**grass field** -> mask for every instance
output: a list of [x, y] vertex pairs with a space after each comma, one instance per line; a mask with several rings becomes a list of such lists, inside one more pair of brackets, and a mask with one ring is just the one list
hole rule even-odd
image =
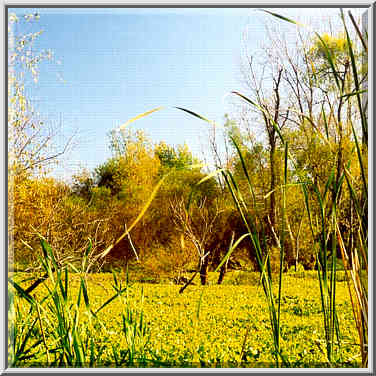
[[[276, 367], [273, 355], [273, 339], [271, 335], [269, 311], [256, 273], [235, 272], [227, 274], [224, 285], [190, 286], [180, 295], [179, 286], [171, 284], [152, 284], [130, 283], [126, 289], [126, 276], [119, 274], [115, 280], [111, 273], [91, 274], [86, 275], [88, 297], [78, 299], [81, 283], [80, 274], [69, 274], [69, 288], [64, 319], [60, 320], [56, 314], [57, 300], [43, 299], [47, 292], [46, 286], [53, 287], [51, 283], [42, 284], [34, 291], [37, 308], [29, 310], [31, 305], [24, 299], [15, 295], [11, 302], [10, 323], [13, 319], [17, 346], [23, 343], [22, 334], [31, 333], [22, 351], [26, 354], [14, 358], [16, 367], [49, 366], [131, 367]], [[281, 347], [291, 367], [328, 367], [318, 280], [314, 271], [302, 274], [286, 275], [281, 303]], [[359, 367], [361, 360], [354, 321], [346, 283], [340, 281], [337, 285], [336, 300], [340, 331], [340, 344], [335, 345], [334, 367]], [[26, 275], [21, 273], [13, 277], [23, 286], [29, 286], [31, 281], [24, 282]], [[114, 293], [116, 289], [124, 290], [101, 310], [97, 311]], [[216, 276], [212, 272], [209, 280], [215, 281]], [[60, 293], [58, 287], [55, 292]]]

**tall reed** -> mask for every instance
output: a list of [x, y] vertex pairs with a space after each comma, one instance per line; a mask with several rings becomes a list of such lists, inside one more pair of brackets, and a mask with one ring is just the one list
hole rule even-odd
[[[273, 354], [277, 367], [281, 365], [286, 367], [290, 367], [290, 362], [284, 354], [281, 345], [281, 304], [283, 275], [284, 247], [284, 237], [285, 231], [281, 231], [279, 242], [280, 258], [277, 294], [273, 291], [273, 285], [272, 270], [270, 260], [270, 246], [267, 244], [263, 226], [261, 226], [262, 220], [256, 206], [255, 189], [250, 177], [251, 176], [244, 159], [243, 155], [239, 146], [235, 139], [231, 138], [236, 148], [247, 183], [250, 196], [253, 198], [251, 208], [246, 202], [235, 178], [230, 170], [225, 168], [220, 169], [215, 172], [208, 175], [209, 179], [217, 174], [221, 174], [231, 194], [232, 199], [241, 218], [248, 232], [239, 237], [235, 243], [231, 242], [230, 248], [216, 270], [218, 270], [240, 243], [243, 239], [248, 238], [255, 252], [256, 259], [260, 274], [260, 281], [262, 285], [268, 307], [274, 349]], [[285, 220], [285, 207], [286, 203], [285, 199], [288, 173], [288, 145], [286, 141], [284, 144], [284, 182], [281, 187], [283, 199], [282, 217], [282, 229], [284, 230], [286, 225]], [[211, 124], [212, 122], [204, 117], [192, 111], [182, 108], [177, 108]], [[236, 93], [252, 104], [252, 101], [238, 93]], [[200, 181], [196, 184], [201, 184], [206, 178]], [[280, 129], [276, 130], [280, 135]]]
[[[334, 354], [334, 334], [336, 333], [338, 343], [340, 343], [340, 333], [335, 301], [336, 289], [336, 259], [337, 247], [340, 250], [347, 278], [348, 288], [356, 326], [358, 332], [360, 351], [362, 359], [362, 367], [368, 367], [368, 290], [367, 286], [368, 274], [368, 188], [366, 172], [366, 163], [368, 144], [368, 130], [367, 107], [363, 102], [361, 96], [368, 89], [362, 89], [362, 85], [367, 79], [367, 72], [362, 76], [354, 47], [354, 42], [350, 36], [342, 8], [340, 14], [346, 39], [346, 56], [351, 68], [347, 77], [341, 78], [333, 51], [319, 34], [315, 33], [324, 52], [324, 57], [330, 69], [328, 76], [335, 81], [335, 90], [341, 104], [343, 100], [351, 101], [354, 96], [356, 100], [356, 113], [360, 121], [362, 133], [362, 142], [361, 146], [351, 117], [348, 119], [356, 149], [357, 161], [361, 174], [361, 185], [357, 189], [350, 171], [350, 162], [340, 161], [339, 168], [331, 173], [324, 188], [314, 183], [310, 183], [314, 193], [311, 199], [319, 205], [321, 221], [317, 255], [317, 267], [323, 312], [328, 362], [332, 363]], [[356, 235], [351, 249], [346, 249], [344, 238], [339, 225], [337, 215], [341, 193], [344, 189], [345, 180], [350, 198], [350, 203], [355, 209], [357, 217], [354, 226], [350, 231]], [[351, 12], [348, 14], [361, 46], [361, 54], [367, 55], [368, 33], [362, 33]], [[275, 13], [267, 11], [270, 15], [296, 25], [303, 26], [293, 20]], [[310, 222], [312, 223], [308, 192], [304, 188], [306, 207]], [[329, 139], [329, 125], [323, 108], [322, 114], [327, 136]], [[330, 205], [326, 197], [329, 191], [333, 192]], [[327, 243], [331, 234], [331, 245]], [[315, 235], [311, 226], [313, 239]]]
[[[44, 296], [31, 295], [32, 290], [23, 288], [11, 278], [7, 278], [14, 289], [16, 294], [30, 305], [26, 314], [20, 312], [19, 303], [14, 303], [14, 292], [10, 291], [9, 318], [9, 361], [11, 368], [24, 364], [25, 360], [38, 360], [40, 365], [52, 367], [94, 367], [102, 365], [102, 357], [105, 347], [96, 343], [95, 325], [105, 330], [105, 324], [99, 314], [105, 307], [117, 298], [122, 300], [124, 311], [122, 315], [123, 325], [123, 334], [126, 339], [127, 349], [119, 351], [124, 355], [118, 365], [118, 352], [114, 351], [114, 360], [117, 365], [129, 366], [143, 362], [148, 335], [148, 327], [144, 320], [142, 310], [139, 316], [133, 311], [125, 294], [128, 290], [128, 282], [124, 287], [114, 273], [113, 277], [115, 294], [109, 298], [98, 308], [94, 310], [91, 304], [86, 280], [88, 259], [92, 248], [90, 241], [82, 260], [81, 271], [69, 264], [59, 266], [51, 248], [44, 238], [40, 237], [42, 253], [39, 260], [48, 278], [43, 278], [43, 285], [47, 292]], [[72, 296], [71, 277], [68, 267], [79, 276], [79, 288], [76, 296]], [[86, 315], [82, 314], [81, 307], [83, 303]], [[33, 290], [39, 286], [33, 283]], [[40, 353], [43, 346], [44, 352]]]

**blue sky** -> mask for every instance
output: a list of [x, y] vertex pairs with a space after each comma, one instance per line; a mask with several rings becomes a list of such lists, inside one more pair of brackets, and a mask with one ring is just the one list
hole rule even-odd
[[[108, 132], [136, 115], [159, 106], [168, 107], [132, 124], [134, 128], [142, 129], [156, 142], [162, 140], [174, 145], [186, 142], [197, 156], [206, 148], [207, 124], [184, 113], [169, 107], [179, 106], [190, 109], [222, 124], [224, 114], [231, 111], [231, 106], [224, 97], [232, 90], [241, 90], [240, 63], [243, 33], [248, 27], [255, 50], [264, 39], [263, 26], [266, 15], [251, 9], [54, 9], [35, 9], [41, 16], [36, 27], [45, 30], [36, 47], [52, 49], [59, 64], [50, 64], [42, 69], [40, 79], [32, 93], [42, 114], [53, 121], [61, 119], [64, 135], [69, 136], [72, 132], [77, 131], [75, 146], [54, 174], [65, 179], [82, 167], [92, 169], [111, 155], [108, 146]], [[290, 16], [302, 15], [302, 9], [287, 11]], [[24, 14], [26, 10], [16, 9], [16, 14]], [[330, 14], [339, 12], [333, 9]], [[57, 76], [62, 75], [64, 82]], [[313, 14], [307, 10], [306, 14]]]

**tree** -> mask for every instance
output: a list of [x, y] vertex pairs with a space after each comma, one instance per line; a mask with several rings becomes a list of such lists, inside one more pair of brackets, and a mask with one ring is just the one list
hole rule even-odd
[[279, 184], [279, 175], [277, 158], [277, 154], [279, 141], [278, 132], [281, 132], [289, 116], [290, 107], [285, 108], [282, 100], [281, 93], [283, 92], [282, 83], [282, 75], [284, 70], [280, 63], [271, 57], [270, 51], [266, 49], [266, 57], [268, 61], [268, 72], [264, 69], [260, 72], [255, 70], [255, 62], [253, 58], [247, 54], [246, 57], [247, 70], [245, 72], [245, 82], [250, 92], [250, 96], [258, 106], [250, 108], [252, 112], [258, 115], [257, 122], [262, 124], [264, 131], [265, 131], [269, 157], [269, 191], [263, 194], [269, 194], [269, 206], [268, 221], [273, 232], [277, 225], [276, 217], [277, 213], [276, 194], [277, 187]]
[[[63, 145], [56, 147], [54, 143], [61, 124], [56, 124], [55, 119], [45, 119], [39, 113], [33, 97], [33, 90], [40, 77], [40, 73], [42, 66], [53, 61], [53, 54], [51, 50], [39, 50], [35, 44], [42, 35], [42, 30], [36, 30], [39, 14], [28, 14], [19, 18], [15, 13], [8, 13], [8, 20], [8, 116], [8, 215], [9, 249], [18, 254], [11, 255], [16, 260], [25, 256], [22, 240], [30, 239], [31, 225], [46, 230], [47, 228], [38, 222], [40, 216], [29, 208], [31, 203], [25, 203], [21, 198], [28, 197], [32, 200], [40, 198], [40, 212], [44, 212], [47, 219], [50, 215], [47, 209], [51, 203], [42, 201], [49, 200], [50, 194], [43, 195], [42, 193], [47, 191], [45, 180], [37, 181], [51, 164], [58, 161], [58, 157], [65, 153], [71, 144], [72, 137]], [[25, 193], [32, 186], [41, 188], [41, 192], [30, 191], [34, 196], [29, 196]], [[56, 189], [54, 199], [58, 200], [60, 189]], [[30, 214], [34, 217], [34, 220], [26, 220]], [[30, 209], [31, 213], [25, 212], [26, 207]], [[36, 181], [31, 181], [32, 177]]]
[[83, 169], [82, 171], [72, 176], [73, 183], [72, 184], [72, 192], [76, 195], [83, 198], [87, 201], [91, 198], [92, 192], [93, 187], [94, 189], [94, 179], [91, 172], [87, 169]]
[[167, 169], [174, 169], [181, 170], [186, 168], [192, 165], [200, 163], [197, 158], [194, 158], [187, 145], [178, 145], [175, 147], [168, 145], [162, 141], [156, 145], [154, 150], [159, 159], [161, 163], [162, 168]]
[[[337, 190], [350, 163], [357, 163], [354, 157], [356, 153], [353, 129], [359, 130], [364, 121], [356, 106], [357, 99], [354, 69], [359, 71], [363, 55], [359, 47], [352, 39], [355, 34], [350, 34], [350, 43], [345, 33], [313, 35], [299, 28], [296, 29], [296, 40], [287, 39], [277, 30], [267, 27], [266, 33], [267, 39], [261, 51], [261, 58], [257, 60], [257, 55], [246, 50], [243, 70], [245, 82], [249, 91], [246, 95], [257, 105], [249, 108], [247, 117], [245, 122], [258, 123], [263, 120], [267, 146], [269, 154], [268, 172], [270, 176], [269, 194], [264, 193], [269, 199], [269, 215], [272, 228], [279, 232], [273, 208], [280, 206], [277, 202], [280, 183], [278, 140], [277, 130], [282, 133], [285, 141], [289, 141], [289, 174], [293, 182], [298, 183], [303, 181], [307, 186], [311, 196], [313, 218], [320, 215], [315, 188], [322, 194], [333, 172], [334, 183], [327, 186], [332, 197], [328, 207], [336, 205], [338, 210], [347, 206], [346, 201], [349, 197], [342, 187], [337, 195]], [[295, 243], [293, 233], [298, 234], [297, 229], [306, 225], [287, 208], [286, 217], [292, 247]], [[358, 87], [366, 78], [366, 71], [358, 77]], [[354, 61], [351, 61], [349, 51], [352, 47]], [[252, 162], [247, 162], [251, 170], [256, 168]], [[331, 215], [331, 209], [325, 212], [328, 219]], [[243, 155], [247, 155], [247, 150], [242, 148]], [[366, 132], [366, 127], [362, 126], [362, 133]], [[255, 113], [261, 116], [255, 117]]]
[[98, 187], [106, 187], [110, 189], [112, 194], [117, 196], [120, 200], [125, 200], [136, 208], [149, 197], [157, 181], [160, 167], [160, 161], [157, 155], [154, 151], [154, 146], [149, 138], [141, 131], [137, 131], [133, 132], [129, 127], [119, 132], [114, 131], [110, 133], [110, 145], [113, 155], [109, 160], [95, 169], [96, 179]]
[[209, 261], [209, 256], [211, 252], [211, 249], [207, 249], [214, 232], [218, 230], [216, 225], [220, 214], [220, 211], [218, 207], [207, 206], [204, 199], [199, 205], [192, 205], [187, 209], [184, 199], [177, 198], [174, 202], [171, 203], [171, 209], [173, 213], [173, 220], [181, 234], [193, 244], [197, 252], [198, 264], [197, 270], [194, 276], [198, 273], [200, 274], [201, 285], [206, 285]]
[[35, 21], [39, 19], [39, 14], [29, 14], [19, 19], [13, 12], [8, 15], [8, 43], [9, 47], [8, 60], [8, 143], [9, 161], [8, 168], [10, 174], [14, 175], [35, 173], [40, 171], [51, 163], [56, 161], [58, 157], [65, 153], [70, 145], [71, 139], [59, 150], [53, 147], [53, 142], [60, 125], [56, 125], [52, 119], [45, 120], [38, 113], [32, 96], [33, 84], [38, 82], [40, 69], [44, 63], [53, 61], [53, 54], [51, 50], [35, 50], [35, 43], [42, 34], [42, 30], [35, 31]]

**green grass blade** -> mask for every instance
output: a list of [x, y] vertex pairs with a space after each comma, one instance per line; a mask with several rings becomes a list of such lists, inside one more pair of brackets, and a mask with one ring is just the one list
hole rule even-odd
[[82, 272], [86, 271], [85, 270], [88, 258], [92, 250], [92, 242], [90, 238], [88, 239], [89, 243], [84, 253], [84, 256], [82, 262]]
[[87, 287], [85, 281], [83, 277], [81, 277], [81, 287], [84, 299], [85, 305], [88, 310], [90, 310], [90, 303], [88, 294], [87, 289]]
[[252, 233], [251, 240], [256, 252], [256, 257], [258, 265], [262, 270], [263, 266], [263, 265], [260, 245], [256, 235], [251, 231], [251, 227], [241, 207], [238, 199], [236, 196], [234, 188], [231, 183], [227, 175], [231, 176], [229, 171], [227, 171], [227, 172], [223, 174], [224, 179], [230, 191], [230, 193], [232, 197], [236, 207], [241, 217], [243, 222], [246, 227], [248, 233]]
[[236, 141], [233, 137], [230, 137], [237, 150], [239, 157], [241, 161], [243, 171], [246, 177], [249, 189], [252, 195], [255, 209], [256, 207], [256, 199], [254, 191], [250, 177], [248, 173], [248, 168], [247, 170], [246, 165], [241, 151]]
[[328, 124], [325, 111], [323, 103], [322, 105], [321, 112], [323, 117], [325, 129], [327, 140], [329, 140], [329, 135]]
[[244, 239], [248, 236], [252, 236], [251, 235], [250, 233], [246, 233], [239, 237], [235, 243], [234, 244], [230, 243], [230, 246], [226, 254], [220, 263], [214, 271], [214, 272], [218, 272], [218, 271], [221, 267], [227, 260], [231, 255], [232, 253], [237, 247], [241, 242]]
[[348, 98], [347, 99], [353, 96], [362, 94], [368, 92], [368, 90], [364, 89], [365, 90], [354, 91], [350, 93], [345, 94], [340, 97], [344, 98]]
[[360, 167], [362, 180], [363, 188], [363, 192], [368, 192], [368, 189], [366, 177], [363, 160], [362, 155], [359, 144], [357, 135], [353, 125], [352, 121], [350, 121], [351, 129], [352, 127], [352, 132], [354, 139], [357, 153], [359, 165]]
[[67, 301], [67, 296], [65, 288], [61, 279], [62, 278], [58, 278], [58, 285], [59, 285], [62, 296], [65, 302]]
[[282, 20], [293, 24], [299, 26], [303, 26], [304, 28], [304, 25], [298, 22], [284, 16], [264, 9], [258, 9], [273, 16]]
[[127, 291], [127, 287], [125, 287], [116, 294], [114, 295], [110, 298], [97, 309], [94, 313], [95, 316], [103, 309], [109, 304], [123, 293], [126, 291]]
[[336, 85], [338, 89], [342, 96], [342, 91], [341, 86], [339, 81], [337, 69], [335, 65], [334, 60], [332, 53], [329, 48], [325, 41], [322, 38], [316, 31], [315, 33], [321, 43], [322, 47], [323, 46], [326, 57], [327, 60], [329, 64], [336, 83]]
[[361, 118], [362, 129], [366, 140], [368, 140], [368, 129], [367, 120], [365, 115], [365, 111], [363, 110], [361, 101], [361, 97], [359, 93], [361, 91], [356, 64], [354, 53], [352, 46], [352, 42], [349, 35], [346, 24], [342, 9], [341, 10], [341, 15], [346, 35], [348, 51], [350, 56], [352, 70], [356, 94], [358, 106], [358, 110]]
[[116, 273], [113, 269], [112, 272], [114, 283], [114, 287], [117, 292], [121, 289], [121, 285], [120, 287], [118, 281], [116, 274]]
[[279, 343], [280, 335], [280, 328], [281, 308], [282, 286], [283, 267], [284, 257], [284, 248], [285, 234], [286, 220], [285, 216], [286, 204], [286, 191], [288, 171], [288, 144], [286, 141], [285, 145], [284, 160], [284, 185], [282, 195], [283, 193], [282, 214], [282, 227], [280, 243], [280, 266], [279, 275], [278, 298], [278, 304], [277, 327], [277, 349], [280, 353], [280, 341]]
[[51, 247], [44, 238], [40, 237], [40, 241], [43, 251], [44, 255], [48, 254], [47, 255], [47, 260], [50, 260], [52, 264], [56, 271], [58, 268], [57, 263]]
[[347, 169], [345, 167], [344, 173], [347, 184], [348, 187], [350, 192], [351, 198], [353, 202], [359, 219], [361, 219], [363, 215], [363, 211], [362, 210], [354, 189], [350, 181], [349, 176], [350, 175]]
[[240, 93], [236, 91], [232, 91], [231, 93], [236, 95], [240, 97], [247, 102], [251, 104], [262, 112], [269, 120], [273, 126], [282, 142], [283, 143], [285, 143], [284, 137], [283, 137], [279, 127], [274, 120], [263, 108], [253, 101], [247, 97]]
[[65, 268], [65, 292], [67, 299], [68, 297], [68, 270], [69, 269]]
[[9, 277], [8, 278], [9, 283], [13, 286], [20, 296], [27, 300], [30, 304], [35, 304], [35, 301], [33, 297], [26, 291], [14, 281]]
[[214, 122], [194, 112], [190, 110], [183, 108], [179, 107], [175, 107], [175, 108], [185, 112], [204, 121], [210, 124], [213, 124]]
[[326, 183], [324, 192], [322, 201], [325, 201], [325, 198], [334, 180], [335, 170], [334, 168], [333, 168]]
[[202, 289], [198, 303], [196, 313], [196, 317], [197, 321], [199, 320], [200, 312], [202, 303], [202, 299], [204, 291], [204, 289]]

